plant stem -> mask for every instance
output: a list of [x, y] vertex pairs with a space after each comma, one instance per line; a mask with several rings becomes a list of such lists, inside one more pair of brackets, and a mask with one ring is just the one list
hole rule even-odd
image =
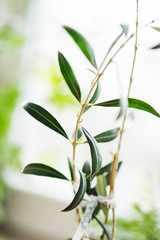
[[[131, 34], [130, 36], [118, 49], [108, 61], [107, 63], [101, 72], [100, 74], [98, 70], [98, 72], [95, 78], [95, 80], [92, 86], [91, 87], [89, 92], [84, 103], [81, 106], [80, 112], [77, 119], [75, 130], [74, 139], [72, 145], [73, 143], [73, 183], [77, 182], [76, 181], [76, 174], [75, 155], [77, 143], [77, 134], [79, 123], [80, 125], [82, 115], [84, 110], [88, 103], [89, 98], [93, 90], [98, 82], [100, 78], [104, 73], [107, 68], [123, 47], [127, 44], [129, 40], [133, 38], [134, 34]], [[100, 66], [102, 67], [102, 63]]]
[[[103, 240], [105, 236], [105, 233], [103, 229], [103, 232], [101, 236], [100, 240]], [[104, 222], [105, 225], [107, 225], [108, 219], [107, 217]]]
[[113, 240], [114, 238], [115, 231], [116, 225], [116, 219], [115, 212], [115, 208], [112, 208], [112, 232], [111, 239], [109, 240]]
[[[127, 112], [128, 108], [126, 108], [126, 110], [124, 114], [122, 125], [120, 133], [120, 135], [117, 152], [116, 154], [117, 160], [115, 165], [115, 154], [114, 157], [111, 171], [110, 186], [110, 193], [113, 193], [114, 189], [114, 179], [117, 171], [118, 159], [121, 146], [122, 138], [124, 130], [125, 122], [126, 122]], [[137, 42], [138, 36], [138, 0], [136, 0], [137, 4], [136, 15], [136, 25], [135, 42], [135, 47], [133, 60], [130, 77], [130, 81], [127, 95], [127, 99], [128, 99], [130, 95], [131, 87], [133, 79], [133, 74], [134, 72], [136, 59], [138, 46]], [[115, 239], [114, 238], [115, 230], [116, 221], [115, 214], [115, 210], [113, 206], [112, 213], [113, 218], [112, 223], [112, 231], [111, 240]]]
[[[136, 59], [138, 46], [137, 42], [138, 36], [138, 0], [137, 0], [137, 4], [136, 17], [136, 26], [135, 41], [135, 47], [133, 60], [131, 72], [130, 77], [130, 81], [127, 95], [127, 99], [128, 99], [130, 95], [131, 87], [133, 79], [133, 74], [134, 72]], [[119, 141], [117, 153], [119, 156], [120, 149], [121, 147], [122, 137], [124, 130], [125, 123], [127, 115], [128, 108], [127, 107], [123, 118], [122, 126], [121, 128]]]

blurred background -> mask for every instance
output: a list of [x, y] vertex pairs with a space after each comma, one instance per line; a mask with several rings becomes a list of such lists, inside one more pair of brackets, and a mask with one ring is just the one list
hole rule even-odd
[[[71, 138], [75, 125], [77, 111], [80, 107], [68, 89], [60, 73], [57, 58], [57, 51], [61, 51], [66, 57], [72, 66], [81, 88], [84, 99], [89, 90], [94, 74], [87, 69], [94, 70], [61, 26], [66, 25], [74, 28], [83, 34], [91, 44], [94, 50], [98, 65], [102, 60], [108, 48], [121, 31], [120, 24], [129, 24], [129, 34], [135, 31], [136, 1], [118, 0], [109, 1], [101, 0], [76, 1], [67, 0], [0, 0], [0, 240], [17, 240], [66, 239], [71, 237], [76, 227], [74, 211], [68, 214], [60, 212], [72, 198], [72, 189], [69, 183], [41, 177], [25, 176], [21, 173], [25, 165], [32, 162], [41, 162], [57, 168], [69, 176], [67, 165], [67, 157], [72, 157], [72, 150], [70, 144], [65, 142], [63, 138], [45, 127], [29, 116], [22, 108], [23, 102], [30, 101], [36, 103], [44, 107], [56, 117]], [[130, 117], [126, 124], [126, 131], [124, 135], [120, 155], [123, 164], [116, 180], [117, 230], [116, 240], [127, 239], [158, 240], [160, 235], [160, 205], [159, 201], [160, 195], [160, 122], [158, 118], [145, 112], [137, 111], [129, 111]], [[149, 26], [139, 31], [137, 59], [131, 96], [145, 101], [151, 105], [160, 113], [159, 101], [160, 77], [159, 63], [160, 57], [160, 50], [150, 50], [154, 46], [160, 42], [160, 33]], [[102, 94], [99, 101], [105, 101], [119, 97], [122, 91], [126, 96], [134, 50], [134, 41], [130, 41], [126, 47], [116, 58], [114, 62], [108, 69], [102, 78]], [[98, 109], [94, 108], [87, 112], [84, 117], [83, 125], [94, 135], [121, 125], [121, 120], [115, 121], [119, 109]], [[155, 19], [153, 26], [160, 27], [159, 11], [160, 5], [158, 0], [139, 2], [139, 25], [143, 26]], [[117, 149], [118, 140], [100, 146], [105, 164], [111, 161], [114, 153]], [[77, 165], [80, 166], [89, 156], [88, 146], [80, 146], [77, 150]], [[117, 74], [121, 84], [121, 89], [117, 83]]]

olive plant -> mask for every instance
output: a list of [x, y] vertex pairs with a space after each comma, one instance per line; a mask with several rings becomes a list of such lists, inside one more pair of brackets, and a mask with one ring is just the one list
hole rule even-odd
[[[60, 70], [65, 81], [71, 92], [80, 105], [80, 110], [78, 111], [77, 120], [74, 127], [74, 138], [72, 142], [66, 131], [55, 117], [44, 108], [34, 103], [29, 102], [24, 105], [24, 109], [34, 118], [66, 139], [72, 146], [72, 159], [68, 157], [68, 166], [70, 174], [70, 178], [67, 177], [58, 170], [44, 164], [38, 163], [33, 163], [29, 164], [24, 168], [23, 173], [27, 174], [31, 174], [61, 179], [65, 181], [70, 181], [73, 186], [74, 197], [70, 204], [66, 208], [61, 211], [66, 212], [75, 209], [78, 217], [79, 225], [72, 239], [74, 240], [87, 239], [96, 239], [91, 237], [87, 227], [94, 218], [102, 229], [102, 234], [97, 238], [102, 240], [105, 238], [113, 240], [115, 232], [115, 221], [114, 184], [116, 175], [121, 165], [121, 161], [119, 161], [119, 155], [124, 128], [127, 115], [127, 109], [130, 108], [138, 109], [149, 113], [159, 118], [160, 116], [158, 112], [149, 104], [141, 100], [134, 98], [130, 98], [130, 93], [135, 65], [138, 46], [137, 42], [139, 29], [138, 24], [138, 0], [137, 1], [136, 16], [136, 30], [127, 38], [128, 29], [128, 25], [121, 25], [121, 31], [108, 49], [99, 67], [97, 65], [96, 59], [92, 48], [90, 44], [83, 35], [74, 29], [68, 26], [63, 26], [63, 28], [66, 32], [73, 40], [90, 63], [94, 69], [95, 76], [90, 89], [84, 101], [82, 103], [82, 93], [78, 82], [70, 64], [64, 55], [60, 52], [58, 52], [58, 59]], [[100, 85], [101, 76], [102, 76], [119, 53], [127, 44], [132, 38], [135, 38], [134, 53], [131, 69], [129, 86], [126, 98], [113, 99], [109, 101], [100, 102], [96, 103], [100, 95], [101, 90]], [[119, 112], [117, 119], [121, 118], [123, 119], [121, 127], [112, 129], [99, 133], [93, 137], [91, 133], [83, 126], [82, 117], [84, 118], [86, 111], [89, 111], [91, 107], [102, 107], [106, 108], [111, 107], [119, 107]], [[118, 137], [119, 137], [117, 150], [114, 154], [113, 161], [104, 166], [103, 159], [98, 146], [99, 143], [106, 143], [111, 141]], [[81, 144], [88, 144], [90, 151], [90, 161], [85, 161], [82, 169], [78, 169], [76, 162], [76, 149]], [[112, 232], [109, 231], [107, 225], [109, 211], [112, 211]], [[105, 218], [105, 223], [100, 219], [99, 214], [101, 208]], [[117, 47], [118, 43], [123, 35], [125, 38], [124, 43]], [[77, 182], [79, 178], [79, 186], [77, 191], [75, 187]], [[144, 26], [145, 27], [154, 22], [153, 21]], [[155, 30], [160, 31], [156, 27]]]

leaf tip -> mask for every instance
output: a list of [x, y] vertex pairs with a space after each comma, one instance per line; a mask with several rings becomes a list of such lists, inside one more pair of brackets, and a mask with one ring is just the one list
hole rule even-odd
[[24, 101], [21, 105], [24, 110], [25, 108], [28, 103], [29, 102]]
[[125, 24], [120, 24], [121, 27], [123, 32], [125, 35], [126, 36], [127, 36], [129, 28], [129, 26]]

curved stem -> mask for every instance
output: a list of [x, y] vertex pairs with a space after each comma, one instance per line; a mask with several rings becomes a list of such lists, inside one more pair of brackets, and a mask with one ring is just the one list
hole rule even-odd
[[[105, 231], [103, 229], [103, 232], [100, 238], [100, 240], [103, 240], [105, 236]], [[104, 222], [104, 223], [106, 226], [108, 222], [108, 218], [106, 218]]]

